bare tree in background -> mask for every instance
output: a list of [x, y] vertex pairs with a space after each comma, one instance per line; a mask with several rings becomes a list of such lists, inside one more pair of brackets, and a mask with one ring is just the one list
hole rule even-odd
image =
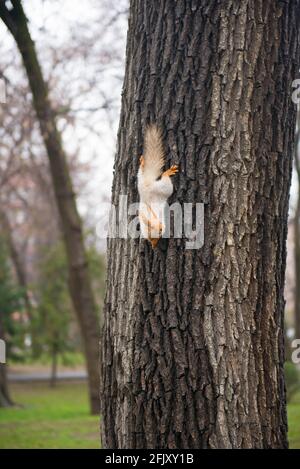
[[[62, 41], [58, 33], [51, 28], [51, 11], [54, 18], [65, 5], [51, 0], [43, 3], [40, 7], [45, 7], [45, 16], [42, 8], [37, 16], [39, 27], [33, 26], [35, 36], [38, 36], [38, 44], [54, 111], [60, 129], [72, 143], [68, 148], [68, 162], [76, 192], [89, 210], [85, 212], [86, 226], [93, 227], [97, 218], [95, 197], [89, 184], [95, 173], [93, 167], [96, 162], [108, 157], [104, 154], [102, 142], [103, 132], [108, 132], [106, 122], [113, 127], [113, 121], [118, 112], [120, 83], [123, 75], [123, 44], [126, 31], [122, 26], [126, 13], [127, 1], [96, 2], [90, 1], [88, 7], [94, 7], [93, 21], [89, 23], [79, 17], [73, 22], [66, 22], [64, 32], [68, 31], [67, 40], [65, 34]], [[43, 144], [40, 137], [36, 116], [32, 111], [31, 98], [27, 82], [22, 73], [15, 72], [20, 66], [19, 58], [12, 44], [7, 41], [1, 47], [0, 71], [7, 81], [7, 104], [3, 106], [0, 129], [0, 199], [4, 223], [1, 228], [5, 231], [16, 273], [20, 284], [24, 286], [25, 281], [34, 284], [39, 274], [38, 265], [42, 246], [50, 246], [59, 239], [59, 224], [57, 220], [58, 215]], [[92, 149], [89, 156], [85, 148], [91, 147], [91, 140], [100, 151], [96, 155]], [[97, 192], [108, 186], [104, 183], [102, 188], [100, 179]], [[32, 289], [27, 296], [32, 299]], [[85, 163], [80, 161], [83, 153]], [[32, 336], [33, 352], [35, 340]], [[35, 304], [38, 298], [33, 298]]]
[[79, 216], [76, 204], [74, 191], [69, 172], [66, 155], [63, 148], [60, 134], [56, 124], [56, 116], [49, 99], [48, 91], [37, 56], [34, 44], [29, 33], [26, 17], [20, 0], [11, 1], [12, 8], [7, 8], [6, 2], [2, 0], [0, 4], [0, 16], [13, 36], [23, 59], [33, 97], [33, 101], [45, 146], [47, 150], [56, 200], [61, 220], [69, 266], [69, 274], [70, 290], [75, 310], [77, 314], [83, 337], [83, 343], [87, 360], [87, 366], [89, 379], [90, 399], [92, 413], [99, 413], [99, 329], [96, 311], [96, 307], [90, 283], [87, 258], [85, 252], [81, 220]]
[[[64, 136], [68, 153], [68, 163], [76, 193], [84, 216], [85, 227], [95, 228], [100, 198], [111, 188], [107, 180], [107, 170], [101, 181], [101, 169], [109, 167], [107, 160], [112, 153], [106, 147], [106, 142], [115, 140], [113, 125], [118, 116], [121, 81], [123, 74], [123, 44], [126, 32], [125, 25], [127, 9], [127, 1], [104, 0], [100, 3], [93, 0], [87, 0], [85, 9], [94, 20], [87, 23], [87, 18], [78, 17], [64, 23], [64, 35], [57, 34], [56, 26], [58, 13], [63, 19], [68, 13], [68, 7], [64, 8], [70, 2], [50, 1], [41, 1], [39, 13], [33, 13], [31, 24], [34, 36], [39, 38], [37, 42], [57, 123]], [[4, 111], [1, 116], [0, 135], [1, 158], [0, 163], [0, 191], [2, 206], [9, 211], [16, 203], [15, 199], [23, 203], [25, 213], [19, 230], [15, 221], [16, 217], [20, 218], [21, 213], [9, 213], [10, 221], [17, 239], [28, 237], [32, 240], [29, 233], [24, 234], [23, 226], [32, 218], [33, 227], [45, 232], [45, 242], [51, 231], [55, 232], [56, 214], [51, 206], [53, 202], [51, 186], [47, 172], [49, 171], [35, 116], [31, 109], [31, 98], [27, 82], [21, 70], [19, 57], [13, 43], [7, 35], [1, 45], [0, 74], [7, 82], [7, 104], [2, 106]], [[36, 210], [42, 204], [42, 211]], [[49, 215], [46, 205], [49, 204]], [[44, 220], [48, 215], [48, 223]], [[20, 73], [15, 72], [20, 67]], [[22, 181], [26, 177], [28, 182]]]
[[[0, 408], [3, 407], [9, 407], [13, 405], [13, 403], [9, 393], [7, 380], [6, 369], [6, 365], [2, 363], [0, 363]], [[4, 332], [3, 319], [0, 313], [0, 339], [4, 340]]]
[[300, 113], [298, 108], [297, 129], [295, 147], [295, 165], [297, 181], [297, 194], [295, 211], [294, 216], [294, 251], [295, 273], [294, 300], [294, 311], [295, 333], [295, 338], [300, 339], [300, 126]]
[[29, 294], [27, 278], [26, 271], [23, 260], [21, 258], [20, 253], [16, 246], [15, 242], [12, 228], [9, 220], [7, 216], [6, 211], [0, 208], [0, 223], [1, 229], [0, 231], [7, 244], [9, 251], [11, 260], [12, 260], [15, 269], [17, 280], [19, 285], [22, 289], [24, 297], [25, 305], [28, 316], [30, 316], [31, 310], [31, 303]]

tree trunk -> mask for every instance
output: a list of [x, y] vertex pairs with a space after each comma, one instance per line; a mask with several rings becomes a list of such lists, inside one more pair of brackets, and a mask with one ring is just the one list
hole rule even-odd
[[136, 178], [142, 146], [142, 135], [148, 122], [156, 122], [163, 128], [168, 164], [179, 164], [180, 170], [171, 202], [205, 202], [205, 245], [199, 250], [186, 250], [184, 239], [161, 240], [154, 251], [145, 240], [110, 239], [108, 243], [108, 279], [103, 337], [102, 383], [103, 445], [110, 448], [285, 448], [287, 444], [286, 406], [283, 367], [284, 358], [283, 325], [284, 302], [283, 293], [286, 255], [287, 216], [295, 121], [295, 110], [291, 98], [291, 82], [298, 70], [298, 37], [299, 1], [285, 2], [270, 0], [211, 1], [131, 0], [125, 77], [112, 198], [116, 205], [120, 194], [128, 194], [129, 202], [138, 201]]
[[9, 407], [13, 405], [13, 404], [9, 395], [8, 387], [7, 382], [6, 371], [5, 366], [7, 365], [0, 363], [0, 408], [3, 407]]
[[12, 229], [8, 218], [5, 212], [1, 210], [0, 213], [0, 219], [2, 224], [3, 232], [9, 251], [11, 260], [13, 264], [19, 286], [22, 288], [23, 292], [26, 309], [27, 314], [31, 317], [31, 307], [30, 298], [28, 292], [27, 277], [26, 272], [18, 251], [15, 244]]
[[[0, 408], [3, 407], [9, 407], [13, 405], [13, 403], [10, 397], [9, 391], [8, 388], [6, 370], [6, 364], [0, 363]], [[0, 311], [0, 339], [4, 341], [4, 332], [3, 319]]]
[[81, 329], [87, 362], [89, 381], [91, 408], [93, 413], [98, 413], [99, 409], [99, 328], [94, 298], [92, 292], [88, 269], [87, 257], [85, 253], [81, 220], [77, 210], [75, 197], [67, 163], [66, 155], [62, 147], [61, 136], [57, 130], [55, 116], [50, 104], [47, 88], [37, 56], [35, 48], [28, 29], [27, 22], [20, 0], [12, 0], [12, 8], [8, 10], [4, 1], [0, 0], [0, 16], [14, 37], [23, 59], [33, 97], [33, 101], [39, 122], [43, 139], [47, 150], [54, 189], [64, 235], [69, 267], [70, 292]]

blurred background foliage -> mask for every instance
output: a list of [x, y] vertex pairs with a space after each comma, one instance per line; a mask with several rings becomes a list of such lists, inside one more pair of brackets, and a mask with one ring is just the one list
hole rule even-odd
[[[88, 389], [85, 348], [82, 338], [82, 328], [71, 299], [68, 277], [70, 266], [66, 254], [61, 220], [53, 187], [48, 155], [41, 134], [32, 99], [32, 94], [18, 48], [4, 23], [0, 20], [0, 79], [5, 81], [6, 102], [0, 104], [0, 338], [5, 339], [7, 347], [7, 364], [0, 366], [0, 448], [16, 447], [99, 447], [99, 417], [89, 416]], [[22, 2], [48, 90], [57, 128], [60, 132], [84, 233], [86, 259], [89, 265], [89, 279], [96, 306], [97, 324], [100, 324], [106, 277], [105, 241], [97, 235], [97, 226], [102, 223], [102, 202], [109, 202], [123, 76], [128, 4], [127, 0], [88, 0], [83, 3], [70, 0], [27, 0]]]
[[6, 334], [5, 336], [6, 342], [6, 352], [8, 357], [13, 360], [23, 359], [22, 354], [24, 350], [25, 342], [26, 327], [23, 321], [23, 317], [22, 313], [24, 309], [23, 299], [24, 297], [24, 291], [15, 282], [11, 270], [7, 247], [4, 240], [0, 235], [0, 309], [2, 317], [3, 326]]

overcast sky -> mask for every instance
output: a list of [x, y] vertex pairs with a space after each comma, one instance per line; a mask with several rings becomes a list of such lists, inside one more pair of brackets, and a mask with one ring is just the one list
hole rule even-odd
[[[102, 0], [85, 0], [84, 2], [71, 0], [22, 0], [29, 22], [30, 31], [34, 39], [46, 78], [52, 73], [53, 49], [59, 54], [63, 48], [72, 43], [72, 37], [84, 37], [88, 41], [96, 35], [97, 39], [91, 45], [92, 49], [88, 58], [78, 55], [69, 68], [67, 62], [60, 75], [56, 76], [56, 84], [53, 88], [55, 93], [54, 99], [63, 101], [65, 90], [77, 90], [84, 86], [87, 78], [91, 84], [91, 91], [74, 99], [74, 106], [79, 109], [76, 127], [67, 127], [63, 135], [66, 148], [70, 155], [80, 145], [80, 159], [92, 163], [93, 170], [88, 187], [88, 193], [80, 199], [80, 209], [83, 215], [98, 210], [101, 200], [110, 198], [114, 155], [120, 108], [122, 81], [124, 70], [125, 49], [127, 26], [127, 14], [121, 14], [114, 22], [115, 11], [124, 12], [127, 7], [127, 0], [112, 1]], [[1, 66], [6, 63], [4, 57], [9, 57], [13, 50], [18, 55], [12, 37], [2, 22], [0, 22], [0, 38]], [[114, 105], [108, 117], [106, 112], [99, 111], [92, 116], [84, 111], [85, 108], [102, 108], [104, 95], [112, 98]], [[5, 68], [5, 74], [16, 84], [22, 77], [22, 67], [20, 61], [18, 66]], [[115, 59], [106, 58], [107, 51], [117, 55]]]

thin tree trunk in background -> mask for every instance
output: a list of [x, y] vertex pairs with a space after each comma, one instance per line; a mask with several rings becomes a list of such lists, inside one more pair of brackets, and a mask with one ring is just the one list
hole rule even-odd
[[13, 405], [13, 403], [9, 395], [6, 373], [6, 365], [0, 363], [0, 408], [3, 407], [9, 407]]
[[[294, 251], [295, 273], [294, 310], [295, 330], [295, 338], [300, 340], [300, 155], [298, 154], [299, 150], [299, 139], [300, 131], [298, 127], [298, 133], [296, 140], [295, 159], [296, 172], [298, 184], [297, 193], [297, 201], [295, 213], [294, 218]], [[298, 126], [300, 125], [300, 112], [298, 112]]]
[[51, 356], [51, 372], [50, 383], [50, 387], [55, 387], [57, 382], [57, 362], [58, 356], [57, 349], [54, 345]]
[[70, 292], [81, 330], [87, 363], [89, 382], [91, 409], [93, 413], [98, 413], [99, 409], [99, 328], [96, 310], [96, 306], [93, 295], [89, 275], [87, 258], [85, 252], [81, 220], [77, 210], [75, 196], [68, 168], [66, 155], [63, 148], [60, 135], [57, 129], [55, 117], [49, 100], [47, 88], [37, 56], [35, 48], [28, 29], [27, 22], [20, 0], [11, 0], [12, 9], [8, 9], [4, 1], [0, 0], [0, 16], [14, 37], [23, 60], [33, 97], [33, 102], [40, 125], [42, 135], [48, 155], [53, 184], [64, 236], [69, 268]]
[[142, 136], [147, 122], [156, 122], [163, 128], [168, 164], [179, 164], [180, 168], [171, 202], [205, 202], [205, 239], [203, 249], [187, 251], [184, 240], [162, 240], [154, 252], [146, 240], [111, 239], [108, 243], [108, 285], [104, 313], [102, 377], [103, 446], [109, 448], [287, 448], [287, 429], [284, 375], [283, 294], [286, 254], [287, 217], [295, 122], [295, 107], [291, 100], [292, 80], [297, 77], [299, 56], [298, 39], [299, 1], [247, 0], [228, 2], [211, 1], [131, 0], [127, 49], [127, 59], [113, 188], [113, 203], [118, 204], [119, 195], [128, 193], [129, 203], [138, 201], [136, 178], [142, 146]]
[[[0, 408], [3, 407], [9, 407], [13, 405], [9, 392], [8, 387], [6, 371], [6, 364], [0, 363]], [[3, 319], [0, 311], [0, 339], [4, 341], [4, 332]]]
[[11, 260], [13, 264], [19, 286], [22, 288], [24, 297], [27, 314], [31, 317], [31, 309], [30, 298], [29, 298], [27, 281], [25, 269], [21, 260], [13, 238], [12, 228], [11, 227], [7, 216], [5, 212], [1, 210], [0, 213], [0, 219], [2, 223], [3, 234], [4, 234], [9, 251]]

